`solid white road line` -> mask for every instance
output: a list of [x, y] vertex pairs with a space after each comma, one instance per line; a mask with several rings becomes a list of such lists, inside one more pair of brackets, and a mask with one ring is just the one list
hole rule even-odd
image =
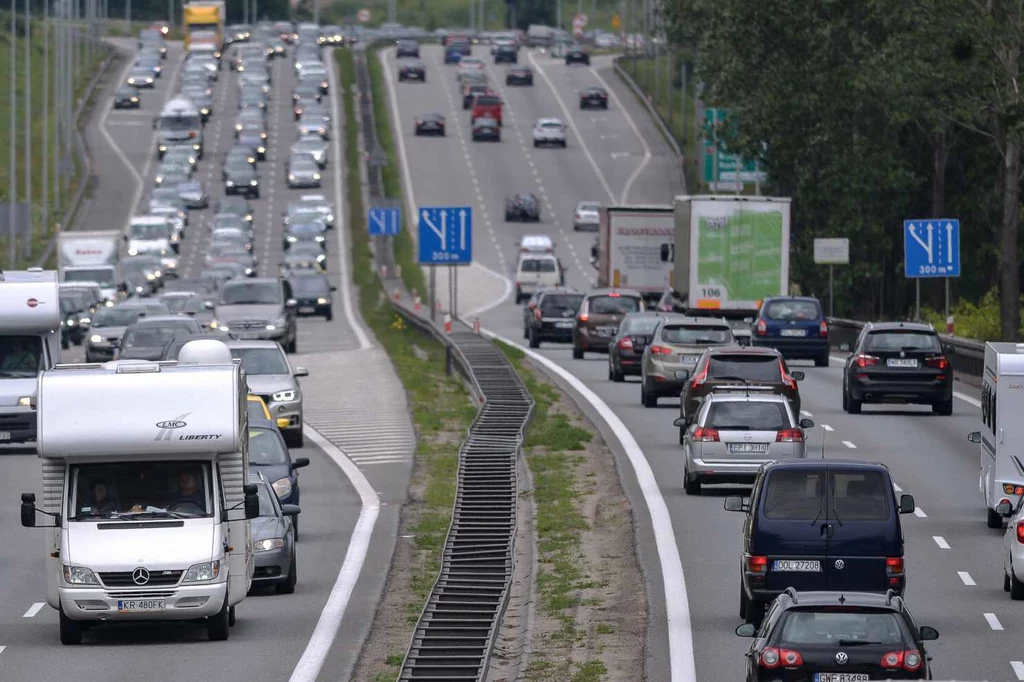
[[946, 540], [941, 536], [933, 536], [933, 539], [937, 545], [941, 549], [950, 549], [950, 546]]
[[916, 516], [919, 518], [927, 518], [927, 514], [919, 507], [915, 507], [914, 514]]
[[977, 408], [981, 409], [981, 402], [973, 397], [963, 393], [957, 391], [953, 391], [953, 396]]
[[845, 440], [841, 441], [843, 445], [850, 449], [857, 449], [857, 446], [853, 443], [849, 441]]
[[684, 573], [670, 515], [658, 483], [642, 450], [628, 428], [608, 405], [596, 394], [574, 375], [544, 356], [486, 329], [482, 329], [482, 334], [489, 338], [496, 339], [519, 350], [557, 375], [593, 407], [608, 425], [622, 446], [632, 467], [650, 514], [662, 575], [668, 634], [670, 678], [671, 682], [695, 682], [696, 678], [693, 647], [692, 626]]
[[1010, 663], [1013, 670], [1016, 676], [1017, 680], [1024, 681], [1024, 662], [1020, 661], [1011, 661]]
[[896, 492], [898, 493], [902, 493], [903, 489], [898, 485], [899, 484], [893, 483], [893, 487]]
[[[144, 186], [144, 181], [148, 177], [153, 160], [156, 156], [156, 144], [159, 130], [154, 129], [151, 139], [147, 156], [141, 174], [136, 173], [137, 182], [130, 209], [124, 228], [126, 230], [132, 217], [138, 209]], [[165, 82], [167, 86], [160, 108], [161, 110], [173, 93], [176, 87], [178, 74], [184, 61], [184, 55], [176, 56], [176, 62], [171, 74], [164, 75], [171, 79]]]
[[965, 586], [974, 586], [977, 584], [967, 571], [957, 571], [958, 575], [961, 580]]
[[[132, 175], [136, 186], [136, 197], [141, 196], [143, 179], [123, 150], [114, 140], [107, 127], [108, 119], [114, 111], [112, 103], [109, 103], [98, 125], [100, 132], [115, 153]], [[126, 61], [126, 65], [119, 77], [118, 82], [124, 82], [127, 74], [134, 64], [134, 51]], [[138, 201], [137, 197], [129, 215], [129, 221]], [[124, 227], [127, 229], [127, 221]]]
[[31, 618], [38, 614], [41, 609], [46, 605], [42, 602], [36, 602], [38, 603], [33, 603], [31, 607], [23, 614], [23, 618]]
[[378, 495], [357, 466], [338, 448], [306, 423], [303, 433], [328, 455], [341, 469], [360, 496], [362, 508], [350, 538], [346, 555], [337, 578], [308, 643], [288, 682], [315, 682], [319, 674], [340, 627], [351, 596], [359, 576], [368, 551], [372, 534], [381, 506]]
[[827, 424], [822, 424], [822, 429], [827, 432], [831, 432], [834, 431], [833, 427]]
[[[633, 185], [650, 161], [652, 157], [652, 153], [646, 141], [626, 108], [613, 90], [595, 68], [591, 68], [592, 73], [608, 94], [610, 98], [623, 116], [644, 149], [644, 158], [631, 175], [624, 186], [620, 200], [621, 204], [627, 204], [630, 191]], [[617, 135], [612, 135], [608, 137], [617, 137]]]
[[[353, 301], [353, 287], [351, 286], [348, 261], [349, 251], [347, 244], [347, 227], [342, 180], [344, 165], [340, 144], [341, 132], [337, 131], [331, 135], [334, 166], [333, 177], [334, 181], [336, 230], [340, 247], [338, 256], [339, 268], [339, 278], [342, 289], [343, 306], [346, 319], [356, 336], [361, 350], [371, 348], [372, 344], [366, 331], [355, 313]], [[340, 95], [336, 61], [334, 57], [334, 47], [328, 51], [329, 66], [328, 71], [333, 122], [340, 128], [340, 121], [338, 100]], [[355, 121], [346, 123], [346, 125], [356, 125]]]
[[1001, 631], [1004, 629], [1002, 625], [994, 613], [983, 613], [984, 617], [990, 627], [994, 631]]
[[4, 653], [2, 652], [8, 647], [1, 645], [0, 645], [0, 654]]

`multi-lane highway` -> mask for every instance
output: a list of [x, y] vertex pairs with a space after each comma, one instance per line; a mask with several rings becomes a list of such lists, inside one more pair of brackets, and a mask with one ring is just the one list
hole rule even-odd
[[[577, 200], [668, 204], [680, 188], [673, 158], [641, 107], [602, 60], [595, 58], [593, 68], [566, 65], [545, 55], [523, 50], [519, 60], [536, 68], [535, 86], [504, 88], [504, 68], [488, 64], [488, 75], [505, 100], [505, 124], [501, 143], [470, 142], [468, 113], [462, 110], [454, 67], [444, 67], [439, 47], [423, 47], [428, 85], [395, 82], [394, 53], [385, 56], [407, 170], [415, 205], [471, 205], [474, 210], [476, 267], [460, 274], [460, 312], [479, 313], [483, 327], [514, 341], [522, 338], [522, 309], [507, 296], [508, 286], [497, 277], [512, 279], [519, 236], [544, 232], [557, 240], [556, 250], [567, 267], [567, 284], [584, 290], [592, 286], [595, 272], [587, 260], [594, 235], [572, 233], [572, 210]], [[1024, 626], [1024, 608], [1002, 591], [1001, 532], [987, 529], [978, 486], [978, 449], [964, 438], [978, 423], [977, 391], [958, 384], [953, 417], [939, 417], [922, 408], [870, 407], [856, 417], [841, 410], [841, 358], [834, 358], [830, 368], [799, 367], [808, 375], [801, 386], [804, 410], [818, 424], [811, 432], [809, 450], [819, 454], [824, 437], [826, 457], [882, 461], [890, 467], [898, 486], [916, 497], [918, 512], [904, 518], [910, 606], [919, 621], [937, 627], [943, 637], [930, 647], [938, 677], [968, 679], [1024, 679], [1024, 656], [1011, 633]], [[684, 572], [690, 623], [672, 625], [679, 636], [692, 635], [697, 680], [739, 679], [743, 675], [748, 641], [737, 638], [741, 515], [723, 511], [723, 498], [744, 488], [717, 487], [696, 498], [682, 492], [678, 429], [671, 424], [678, 413], [678, 401], [664, 399], [658, 410], [641, 407], [638, 383], [615, 384], [607, 380], [606, 357], [589, 354], [585, 360], [572, 360], [569, 347], [546, 343], [539, 352], [578, 378], [621, 419], [644, 452], [666, 504]], [[649, 580], [652, 619], [648, 679], [669, 679], [663, 590], [680, 591], [681, 584], [663, 585], [657, 549], [652, 541], [651, 520], [625, 457], [621, 453], [624, 484], [637, 512], [641, 558]], [[502, 222], [505, 196], [533, 190], [545, 208], [540, 225]], [[529, 128], [541, 116], [559, 116], [569, 124], [568, 149], [533, 149]], [[580, 112], [576, 90], [591, 84], [608, 86], [615, 94], [608, 112]], [[443, 138], [415, 138], [413, 118], [433, 110], [448, 117], [448, 135]]]
[[[190, 624], [120, 625], [90, 630], [82, 647], [61, 647], [57, 638], [57, 614], [45, 603], [43, 529], [21, 529], [15, 514], [4, 514], [0, 526], [8, 540], [0, 554], [6, 578], [0, 584], [0, 679], [73, 679], [112, 681], [167, 677], [199, 679], [214, 671], [221, 680], [286, 679], [347, 679], [373, 615], [395, 540], [399, 502], [405, 498], [415, 441], [402, 389], [383, 351], [376, 347], [354, 313], [349, 295], [342, 217], [328, 240], [328, 272], [336, 293], [333, 322], [308, 317], [299, 320], [298, 353], [290, 357], [293, 366], [309, 367], [310, 376], [303, 380], [307, 430], [306, 447], [291, 454], [312, 459], [301, 475], [302, 537], [298, 547], [298, 587], [294, 595], [256, 594], [242, 603], [229, 641], [217, 644], [205, 641], [205, 631]], [[143, 90], [143, 108], [133, 111], [110, 110], [107, 100], [94, 118], [90, 135], [108, 144], [94, 159], [97, 173], [117, 180], [88, 215], [105, 224], [79, 223], [78, 229], [121, 229], [147, 198], [157, 167], [152, 121], [167, 99], [175, 93], [184, 50], [171, 43], [163, 74], [153, 90]], [[311, 191], [288, 190], [284, 163], [296, 135], [290, 96], [296, 81], [290, 59], [277, 59], [272, 65], [273, 89], [268, 115], [269, 145], [266, 161], [260, 163], [261, 198], [253, 201], [260, 274], [277, 275], [282, 252], [281, 214], [291, 200]], [[214, 200], [222, 196], [221, 159], [233, 143], [238, 90], [235, 77], [225, 66], [214, 88], [214, 112], [205, 129], [205, 152], [197, 173]], [[0, 457], [0, 495], [13, 505], [22, 491], [41, 492], [39, 461], [32, 454]], [[199, 278], [213, 210], [193, 211], [178, 263], [181, 278]], [[333, 138], [322, 190], [342, 216], [339, 149]], [[63, 361], [82, 361], [82, 349], [71, 348]], [[134, 40], [118, 45], [131, 58]], [[117, 429], [117, 408], [111, 408], [111, 429]], [[340, 396], [337, 387], [342, 380], [352, 388]], [[335, 132], [341, 129], [335, 106]]]

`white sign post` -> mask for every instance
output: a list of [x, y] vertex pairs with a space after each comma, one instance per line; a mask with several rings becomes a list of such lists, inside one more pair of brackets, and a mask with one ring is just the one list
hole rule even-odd
[[816, 238], [813, 245], [814, 251], [814, 263], [819, 264], [827, 264], [829, 268], [829, 318], [834, 316], [833, 290], [834, 282], [833, 271], [834, 265], [849, 265], [849, 240], [845, 238]]

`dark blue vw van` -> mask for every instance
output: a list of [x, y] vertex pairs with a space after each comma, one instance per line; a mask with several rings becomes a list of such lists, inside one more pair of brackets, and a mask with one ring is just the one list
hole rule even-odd
[[746, 513], [741, 562], [740, 615], [749, 622], [759, 623], [768, 604], [789, 586], [801, 591], [885, 592], [891, 589], [901, 595], [905, 587], [904, 542], [899, 515], [915, 511], [914, 497], [904, 493], [897, 499], [889, 471], [883, 464], [858, 461], [821, 459], [817, 460], [792, 460], [766, 463], [757, 474], [750, 499], [730, 497], [725, 500], [725, 510]]
[[829, 347], [829, 328], [820, 302], [814, 297], [781, 296], [765, 298], [751, 327], [752, 345], [775, 348], [787, 359], [813, 359], [816, 366], [828, 366], [830, 354]]

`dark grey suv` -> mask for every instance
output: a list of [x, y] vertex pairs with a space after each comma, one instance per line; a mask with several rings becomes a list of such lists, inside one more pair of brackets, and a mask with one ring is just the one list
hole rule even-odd
[[212, 330], [225, 332], [238, 339], [261, 339], [277, 341], [291, 354], [297, 351], [297, 301], [287, 280], [280, 278], [240, 278], [227, 281], [222, 285], [219, 298], [214, 308], [214, 319], [210, 325]]

